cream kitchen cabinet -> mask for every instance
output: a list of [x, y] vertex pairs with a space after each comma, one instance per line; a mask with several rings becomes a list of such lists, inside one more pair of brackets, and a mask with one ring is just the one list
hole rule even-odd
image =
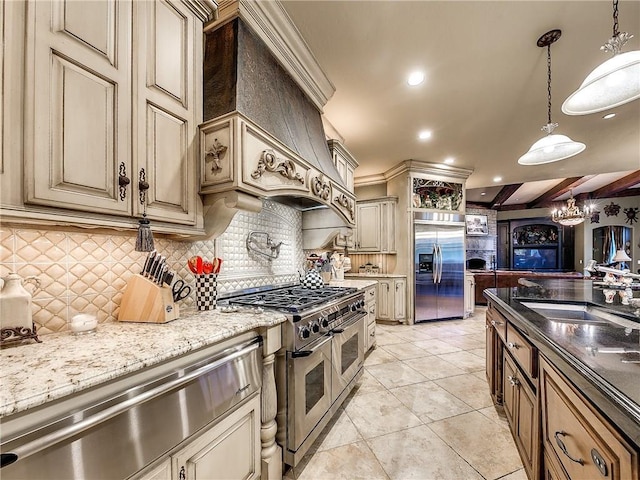
[[332, 139], [327, 142], [332, 158], [334, 164], [341, 178], [344, 182], [348, 190], [353, 193], [354, 191], [354, 172], [359, 164], [350, 152], [337, 140]]
[[364, 290], [365, 311], [367, 312], [366, 323], [365, 350], [366, 351], [376, 346], [376, 334], [375, 330], [376, 326], [375, 324], [376, 316], [376, 293], [377, 285], [372, 285]]
[[260, 396], [257, 395], [220, 422], [212, 426], [196, 439], [172, 456], [172, 480], [195, 480], [199, 479], [216, 480], [247, 480], [259, 478], [261, 471], [260, 440]]
[[[141, 173], [150, 186], [147, 196], [149, 218], [182, 225], [195, 225], [201, 208], [196, 187], [196, 131], [201, 118], [202, 24], [212, 12], [213, 2], [166, 0], [155, 2], [135, 2], [105, 0], [93, 2], [60, 1], [56, 2], [30, 1], [23, 12], [26, 16], [24, 141], [25, 213], [40, 216], [55, 212], [38, 206], [118, 216], [139, 216], [142, 212], [138, 185]], [[91, 216], [91, 224], [114, 225], [113, 217]], [[85, 216], [68, 214], [72, 222], [88, 222]]]
[[356, 202], [356, 238], [355, 251], [360, 252], [392, 253], [396, 252], [395, 232], [396, 228], [396, 217], [397, 197], [385, 197], [380, 199], [366, 200]]
[[376, 318], [380, 320], [403, 322], [406, 318], [406, 279], [403, 277], [379, 277], [376, 295], [377, 302], [376, 305]]

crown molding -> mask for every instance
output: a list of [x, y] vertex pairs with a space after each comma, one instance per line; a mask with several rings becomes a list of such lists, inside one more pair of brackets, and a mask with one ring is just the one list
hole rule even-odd
[[320, 112], [329, 99], [335, 93], [335, 88], [322, 69], [304, 39], [279, 1], [233, 0], [219, 0], [218, 20], [206, 25], [204, 32], [212, 30], [236, 17], [240, 17], [266, 45], [274, 56], [282, 66], [304, 92]]

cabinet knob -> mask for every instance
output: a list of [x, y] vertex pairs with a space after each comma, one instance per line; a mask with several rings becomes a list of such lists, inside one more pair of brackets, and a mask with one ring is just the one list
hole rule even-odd
[[512, 342], [508, 342], [510, 343], [507, 343], [508, 348], [513, 349], [517, 349], [521, 347], [517, 344]]
[[581, 465], [584, 465], [584, 460], [580, 458], [575, 458], [569, 453], [567, 448], [563, 441], [561, 440], [560, 436], [565, 436], [568, 434], [563, 431], [556, 431], [554, 435], [556, 443], [562, 452], [572, 461]]
[[179, 480], [186, 480], [186, 475], [185, 468], [186, 467], [182, 466], [179, 473]]
[[119, 196], [121, 201], [124, 201], [126, 197], [126, 190], [131, 181], [126, 175], [126, 167], [123, 161], [119, 166], [119, 177], [118, 181], [119, 187]]
[[508, 380], [512, 387], [515, 387], [519, 385], [520, 383], [520, 382], [517, 378], [512, 376], [508, 376]]

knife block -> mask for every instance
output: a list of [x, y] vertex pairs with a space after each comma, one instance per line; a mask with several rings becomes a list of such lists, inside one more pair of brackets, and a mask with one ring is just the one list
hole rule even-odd
[[133, 322], [158, 323], [165, 323], [179, 318], [179, 309], [173, 300], [173, 295], [171, 289], [167, 286], [160, 286], [139, 274], [134, 276], [128, 281], [121, 304], [118, 316], [118, 321]]

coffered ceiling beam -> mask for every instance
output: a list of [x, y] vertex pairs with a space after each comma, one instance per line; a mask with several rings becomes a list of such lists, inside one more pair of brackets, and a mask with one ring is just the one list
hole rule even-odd
[[522, 185], [522, 182], [517, 184], [511, 184], [503, 186], [502, 188], [495, 197], [491, 203], [491, 208], [496, 208], [494, 207], [500, 206], [514, 194]]
[[568, 178], [559, 183], [532, 201], [527, 204], [527, 208], [541, 208], [549, 206], [555, 198], [561, 196], [596, 176], [594, 175], [590, 175], [586, 176]]
[[621, 193], [626, 190], [635, 185], [640, 184], [640, 170], [637, 170], [626, 176], [600, 188], [590, 193], [590, 198], [594, 199], [611, 197]]

